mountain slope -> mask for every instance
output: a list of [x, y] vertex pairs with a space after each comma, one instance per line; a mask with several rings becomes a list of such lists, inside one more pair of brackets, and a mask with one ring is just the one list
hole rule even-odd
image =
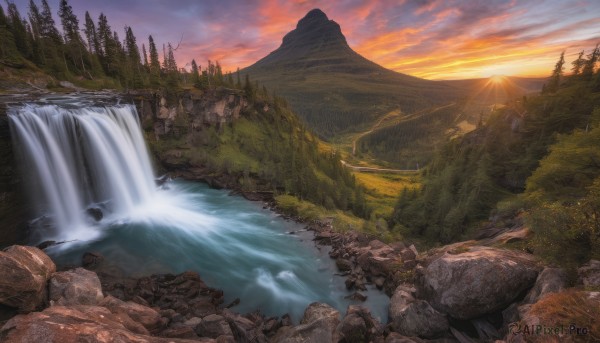
[[241, 74], [249, 74], [252, 80], [263, 84], [288, 100], [294, 110], [298, 114], [320, 135], [330, 137], [343, 131], [366, 125], [382, 114], [399, 108], [403, 113], [409, 113], [450, 102], [458, 97], [466, 95], [468, 91], [460, 85], [450, 85], [444, 82], [426, 80], [391, 71], [368, 60], [352, 50], [347, 43], [339, 25], [335, 21], [331, 20], [319, 9], [314, 9], [298, 22], [296, 28], [285, 36], [280, 47], [251, 66], [241, 70]]

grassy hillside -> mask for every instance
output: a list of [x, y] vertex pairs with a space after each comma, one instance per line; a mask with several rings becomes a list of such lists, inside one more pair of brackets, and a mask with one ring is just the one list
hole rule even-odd
[[[369, 210], [366, 205], [363, 188], [357, 185], [352, 175], [343, 167], [337, 154], [319, 151], [319, 140], [305, 128], [279, 97], [274, 99], [263, 93], [247, 87], [245, 95], [249, 104], [243, 111], [240, 118], [226, 125], [205, 125], [191, 128], [190, 119], [179, 116], [175, 123], [177, 127], [176, 133], [158, 140], [149, 134], [148, 138], [152, 149], [157, 153], [158, 159], [168, 166], [190, 170], [201, 170], [202, 177], [226, 178], [235, 187], [247, 192], [272, 192], [275, 196], [288, 194], [310, 202], [327, 210], [351, 211], [354, 215], [368, 218]], [[202, 96], [214, 96], [218, 102], [220, 96], [218, 90], [205, 89]]]

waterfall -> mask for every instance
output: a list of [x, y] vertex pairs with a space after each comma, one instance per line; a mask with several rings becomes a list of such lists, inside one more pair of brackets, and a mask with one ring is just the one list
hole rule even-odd
[[85, 211], [91, 207], [101, 207], [104, 216], [128, 213], [135, 207], [152, 199], [156, 191], [153, 171], [141, 131], [137, 113], [133, 105], [125, 105], [105, 107], [65, 108], [54, 105], [28, 105], [10, 110], [9, 119], [15, 149], [23, 164], [23, 169], [31, 197], [39, 216], [47, 216], [53, 228], [52, 234], [45, 237], [59, 240], [79, 238], [90, 233], [88, 229], [94, 222]]

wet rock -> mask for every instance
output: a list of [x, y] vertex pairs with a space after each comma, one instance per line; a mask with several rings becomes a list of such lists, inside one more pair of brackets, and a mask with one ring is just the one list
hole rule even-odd
[[46, 249], [47, 248], [58, 244], [57, 241], [51, 240], [47, 240], [37, 245], [36, 247], [42, 250]]
[[349, 271], [351, 270], [353, 266], [351, 262], [349, 260], [341, 258], [338, 258], [336, 261], [336, 265], [338, 269], [339, 270], [343, 272], [344, 271]]
[[408, 288], [399, 285], [390, 301], [389, 316], [393, 330], [407, 336], [416, 336], [428, 338], [434, 338], [442, 335], [449, 330], [449, 323], [445, 315], [435, 310], [430, 304], [423, 300], [415, 299]]
[[251, 317], [251, 319], [225, 309], [222, 313], [230, 327], [236, 342], [266, 342], [266, 338], [262, 331], [260, 324], [262, 324], [262, 315], [258, 318]]
[[360, 301], [364, 301], [363, 302], [367, 300], [367, 296], [362, 294], [358, 292], [356, 292], [352, 294], [344, 297], [344, 298], [352, 300]]
[[92, 270], [98, 267], [104, 260], [104, 258], [102, 254], [95, 252], [85, 252], [82, 257], [82, 265], [84, 268]]
[[281, 325], [284, 326], [290, 326], [292, 325], [292, 321], [290, 315], [286, 313], [281, 318]]
[[299, 325], [294, 327], [285, 327], [281, 328], [271, 341], [280, 343], [305, 342], [338, 342], [338, 334], [336, 330], [340, 322], [339, 316], [339, 312], [327, 304], [317, 303], [311, 303], [305, 311], [304, 315]]
[[0, 252], [0, 303], [12, 307], [16, 308], [21, 312], [29, 312], [35, 310], [43, 305], [47, 295], [47, 282], [50, 277], [56, 270], [56, 266], [48, 256], [39, 249], [34, 247], [18, 246], [14, 245]]
[[592, 260], [586, 264], [578, 269], [578, 282], [586, 287], [600, 287], [600, 260]]
[[100, 303], [104, 297], [102, 292], [100, 280], [95, 273], [82, 268], [75, 268], [77, 269], [56, 273], [50, 278], [49, 289], [50, 291], [49, 296], [51, 304], [64, 306], [79, 305], [96, 305]]
[[533, 286], [537, 277], [540, 268], [533, 257], [519, 252], [486, 247], [475, 246], [468, 248], [463, 252], [452, 254], [445, 252], [440, 256], [434, 257], [425, 268], [419, 270], [418, 285], [419, 297], [425, 299], [437, 310], [448, 314], [456, 319], [470, 319], [501, 310], [508, 306], [525, 290]]
[[198, 336], [205, 337], [216, 338], [220, 336], [234, 336], [229, 325], [224, 317], [216, 314], [211, 314], [211, 315], [204, 317], [200, 323], [196, 326], [195, 331]]
[[524, 303], [532, 304], [538, 301], [540, 298], [549, 293], [556, 293], [564, 290], [567, 286], [567, 276], [564, 270], [557, 268], [545, 268], [538, 276], [535, 284], [524, 299]]
[[103, 218], [103, 213], [101, 209], [96, 207], [93, 207], [86, 209], [86, 214], [96, 221], [97, 222], [101, 221]]
[[383, 287], [385, 282], [385, 278], [383, 277], [377, 277], [373, 279], [373, 282], [377, 288], [381, 290]]

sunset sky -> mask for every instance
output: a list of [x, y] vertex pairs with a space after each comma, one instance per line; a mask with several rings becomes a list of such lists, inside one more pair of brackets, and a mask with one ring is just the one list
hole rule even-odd
[[[147, 36], [151, 33], [157, 43], [172, 42], [175, 46], [184, 36], [176, 55], [180, 68], [194, 58], [202, 66], [208, 59], [219, 60], [226, 71], [248, 66], [278, 47], [284, 35], [295, 28], [297, 21], [313, 8], [320, 8], [333, 20], [339, 23], [351, 47], [367, 58], [392, 70], [429, 79], [458, 79], [484, 77], [495, 75], [548, 76], [563, 49], [569, 62], [583, 49], [590, 50], [600, 41], [600, 1], [596, 0], [461, 1], [425, 0], [360, 1], [256, 0], [105, 0], [99, 1], [69, 0], [83, 27], [85, 9], [96, 19], [101, 12], [107, 15], [111, 27], [124, 39], [123, 29], [125, 25], [131, 26], [140, 44], [147, 42]], [[23, 16], [27, 16], [28, 0], [15, 0]], [[59, 0], [48, 0], [55, 14], [58, 10]], [[60, 28], [60, 22], [56, 14], [55, 19]]]

